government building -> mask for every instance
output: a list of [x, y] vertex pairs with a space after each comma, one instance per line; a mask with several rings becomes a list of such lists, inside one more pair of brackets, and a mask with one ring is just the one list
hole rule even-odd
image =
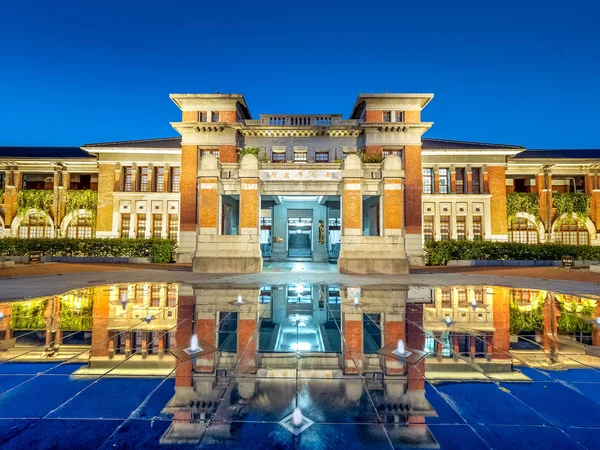
[[409, 265], [423, 264], [423, 242], [431, 240], [488, 240], [530, 243], [557, 242], [578, 245], [598, 245], [600, 220], [600, 150], [530, 150], [521, 146], [424, 138], [433, 123], [422, 121], [422, 111], [433, 98], [432, 94], [385, 94], [359, 94], [346, 119], [342, 114], [252, 114], [242, 94], [172, 94], [170, 98], [182, 112], [171, 124], [179, 137], [87, 144], [80, 147], [0, 147], [0, 237], [41, 238], [65, 237], [80, 238], [167, 238], [179, 241], [177, 261], [191, 263], [197, 272], [261, 272], [264, 261], [304, 261], [337, 263], [340, 273], [407, 274]]

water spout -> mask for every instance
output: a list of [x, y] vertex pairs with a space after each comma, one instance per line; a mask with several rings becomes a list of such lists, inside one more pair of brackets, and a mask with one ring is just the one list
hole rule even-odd
[[404, 343], [402, 339], [399, 339], [397, 345], [397, 350], [396, 348], [397, 353], [402, 354], [406, 353], [405, 352], [405, 347]]
[[126, 309], [127, 301], [127, 293], [125, 292], [123, 292], [121, 296], [121, 301], [123, 309]]
[[354, 300], [354, 306], [357, 307], [359, 306], [359, 300], [357, 296]]
[[294, 426], [298, 427], [302, 424], [303, 420], [302, 413], [300, 409], [301, 408], [296, 407], [294, 410], [292, 417], [292, 421]]
[[473, 299], [471, 303], [473, 310], [475, 311], [477, 307], [477, 300], [475, 299]]
[[198, 342], [198, 336], [195, 334], [191, 336], [190, 349], [193, 351], [198, 351], [201, 349]]
[[151, 314], [149, 312], [144, 320], [148, 323], [150, 323], [153, 318]]
[[239, 295], [238, 296], [236, 303], [238, 307], [242, 305], [243, 302], [242, 297], [243, 296]]
[[452, 325], [452, 321], [451, 317], [447, 315], [445, 318], [445, 322], [448, 327], [450, 327]]

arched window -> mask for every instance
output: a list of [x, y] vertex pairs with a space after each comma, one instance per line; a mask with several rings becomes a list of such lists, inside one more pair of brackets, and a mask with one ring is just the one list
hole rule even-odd
[[46, 214], [35, 212], [28, 215], [22, 219], [19, 225], [19, 233], [18, 231], [19, 238], [48, 238], [52, 236], [52, 226], [50, 220]]
[[84, 239], [93, 237], [93, 226], [91, 214], [87, 214], [83, 213], [85, 214], [80, 214], [73, 218], [69, 223], [67, 229], [67, 237], [69, 238]]
[[537, 244], [539, 241], [539, 236], [538, 229], [535, 223], [528, 219], [518, 217], [510, 221], [509, 226], [509, 241], [513, 242], [529, 244]]
[[585, 224], [579, 222], [575, 219], [566, 219], [561, 224], [556, 237], [559, 243], [573, 245], [589, 245], [589, 233]]

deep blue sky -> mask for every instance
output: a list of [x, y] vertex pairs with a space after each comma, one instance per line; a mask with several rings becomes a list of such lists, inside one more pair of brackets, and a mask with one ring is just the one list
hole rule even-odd
[[518, 144], [533, 148], [600, 147], [600, 46], [599, 7], [592, 1], [484, 1], [371, 2], [299, 1], [161, 1], [23, 1], [3, 1], [0, 10], [0, 145], [79, 145], [92, 142], [171, 136], [176, 134], [168, 122], [181, 120], [178, 110], [168, 97], [169, 93], [243, 92], [254, 117], [261, 113], [342, 113], [347, 117], [359, 92], [432, 92], [436, 96], [423, 113], [423, 120], [435, 122], [429, 137]]

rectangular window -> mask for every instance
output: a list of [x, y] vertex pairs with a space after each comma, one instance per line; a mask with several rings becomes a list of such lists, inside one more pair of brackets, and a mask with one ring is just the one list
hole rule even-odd
[[120, 237], [123, 238], [129, 238], [130, 236], [130, 214], [126, 213], [128, 214], [121, 214], [121, 228]]
[[423, 193], [430, 194], [434, 193], [433, 192], [433, 188], [434, 180], [433, 169], [429, 168], [423, 168], [422, 170], [423, 184]]
[[161, 238], [162, 236], [162, 214], [153, 214], [152, 233], [152, 237], [155, 238]]
[[220, 157], [220, 150], [201, 150], [201, 156], [210, 155], [208, 154], [215, 156], [218, 160]]
[[140, 167], [138, 170], [139, 184], [138, 182], [139, 188], [139, 192], [148, 192], [148, 167]]
[[465, 240], [467, 232], [466, 231], [466, 216], [457, 216], [456, 219], [456, 224], [457, 240]]
[[441, 296], [441, 303], [442, 308], [450, 308], [452, 307], [451, 300], [451, 296], [450, 289], [446, 288], [444, 288], [440, 290]]
[[404, 122], [404, 111], [396, 111], [395, 114], [395, 121], [398, 122]]
[[423, 219], [423, 233], [425, 242], [434, 240], [434, 216], [428, 215], [430, 216], [424, 216]]
[[131, 192], [133, 187], [132, 184], [132, 167], [124, 167], [123, 170], [123, 188], [124, 192]]
[[138, 239], [143, 238], [145, 238], [146, 232], [146, 214], [137, 214], [137, 235], [136, 235]]
[[477, 194], [481, 193], [480, 174], [480, 169], [478, 168], [472, 168], [472, 193]]
[[170, 181], [171, 187], [171, 192], [179, 192], [180, 190], [180, 168], [178, 167], [171, 167], [170, 171], [171, 171]]
[[281, 152], [273, 152], [272, 155], [272, 162], [274, 163], [278, 163], [285, 162], [285, 153]]
[[455, 173], [456, 175], [456, 193], [461, 194], [465, 193], [465, 170], [462, 168], [458, 168]]
[[155, 167], [154, 172], [154, 176], [155, 192], [163, 192], [164, 190], [164, 167]]
[[473, 222], [473, 240], [479, 241], [482, 240], [482, 216], [473, 216], [472, 220]]
[[168, 239], [175, 241], [177, 241], [179, 225], [178, 219], [178, 215], [176, 214], [169, 214], [169, 226]]
[[382, 121], [385, 122], [391, 122], [391, 111], [383, 111], [382, 116]]
[[450, 240], [450, 216], [440, 216], [440, 240], [444, 241], [446, 240]]
[[307, 152], [294, 152], [294, 162], [307, 162]]
[[449, 184], [449, 169], [444, 168], [440, 168], [442, 169], [439, 169], [439, 193], [446, 194], [450, 193]]
[[220, 120], [220, 116], [218, 111], [212, 111], [211, 116], [212, 116], [211, 119], [212, 122], [219, 122]]
[[457, 290], [458, 304], [459, 307], [464, 307], [468, 306], [467, 299], [467, 292], [465, 288], [458, 288]]
[[320, 162], [325, 163], [329, 162], [329, 152], [316, 152], [315, 157], [315, 162]]
[[396, 155], [400, 157], [401, 159], [402, 155], [402, 151], [400, 150], [396, 150], [384, 149], [382, 153], [382, 155], [384, 159], [388, 156], [392, 155]]
[[151, 291], [150, 307], [160, 307], [161, 289], [163, 289], [159, 286], [152, 286]]
[[206, 111], [202, 111], [200, 112], [199, 113], [199, 122], [207, 122], [208, 120], [208, 113]]

